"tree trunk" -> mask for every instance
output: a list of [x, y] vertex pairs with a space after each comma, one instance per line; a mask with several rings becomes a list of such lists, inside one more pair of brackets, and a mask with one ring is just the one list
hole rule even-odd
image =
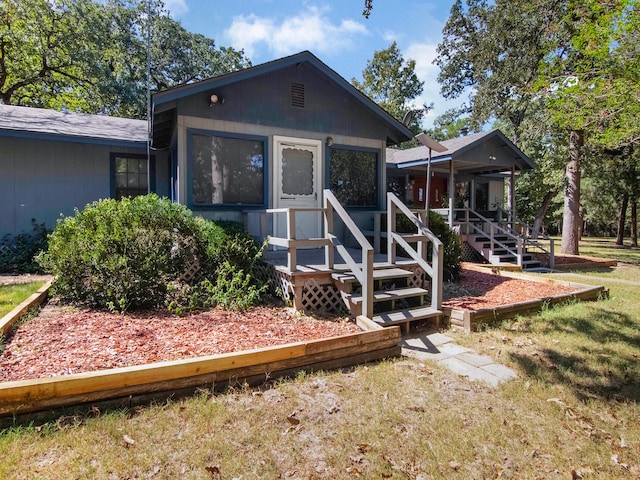
[[624, 235], [624, 231], [626, 220], [626, 213], [628, 206], [629, 195], [625, 192], [622, 197], [620, 207], [618, 218], [617, 234], [615, 244], [618, 245], [623, 245]]
[[542, 224], [547, 211], [551, 202], [557, 191], [550, 191], [545, 194], [542, 203], [538, 210], [537, 210], [532, 228], [531, 236], [533, 239], [537, 239], [541, 231]]
[[631, 203], [631, 247], [638, 247], [637, 230], [637, 200], [634, 198]]
[[563, 228], [561, 251], [562, 254], [575, 255], [579, 255], [579, 224], [581, 220], [580, 215], [580, 180], [581, 176], [580, 167], [580, 163], [581, 151], [584, 139], [582, 130], [573, 130], [570, 132], [569, 147], [569, 160], [566, 167], [564, 197]]

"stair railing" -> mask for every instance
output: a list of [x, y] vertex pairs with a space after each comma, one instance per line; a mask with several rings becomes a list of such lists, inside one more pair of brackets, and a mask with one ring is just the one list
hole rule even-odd
[[[466, 229], [468, 235], [476, 234], [484, 236], [489, 236], [490, 246], [491, 252], [495, 251], [496, 245], [515, 257], [518, 266], [522, 266], [524, 250], [524, 240], [521, 236], [516, 234], [509, 228], [505, 228], [493, 221], [485, 217], [476, 211], [466, 208], [465, 221], [460, 223], [465, 225]], [[499, 235], [502, 235], [516, 242], [516, 249], [515, 249], [495, 238]], [[480, 220], [483, 224], [489, 225], [489, 232], [487, 232], [470, 220], [472, 216], [476, 219]]]
[[[363, 304], [362, 309], [362, 315], [369, 318], [373, 317], [373, 265], [374, 249], [339, 201], [329, 189], [325, 189], [323, 193], [324, 211], [324, 231], [331, 244], [325, 246], [325, 261], [327, 268], [334, 269], [334, 248], [338, 252], [362, 287]], [[335, 234], [334, 213], [340, 218], [358, 243], [362, 253], [359, 265]]]
[[554, 240], [545, 234], [541, 235], [541, 238], [549, 243], [549, 247], [547, 249], [540, 241], [529, 236], [528, 233], [523, 232], [532, 232], [532, 227], [508, 211], [498, 207], [501, 217], [504, 215], [507, 219], [507, 225], [513, 225], [511, 226], [519, 225], [522, 229], [523, 233], [518, 233], [512, 228], [510, 233], [522, 237], [525, 248], [529, 247], [540, 250], [540, 251], [549, 256], [549, 268], [553, 269], [555, 264], [554, 257], [555, 251]]
[[[422, 220], [416, 216], [394, 193], [387, 193], [387, 219], [388, 263], [395, 264], [396, 258], [396, 244], [400, 246], [423, 270], [431, 279], [431, 305], [433, 309], [440, 310], [442, 306], [443, 262], [444, 250], [442, 242], [427, 228]], [[418, 235], [425, 236], [432, 245], [431, 265], [427, 260], [427, 240], [418, 240], [416, 249], [407, 242], [397, 230], [396, 214], [403, 214], [416, 226]]]

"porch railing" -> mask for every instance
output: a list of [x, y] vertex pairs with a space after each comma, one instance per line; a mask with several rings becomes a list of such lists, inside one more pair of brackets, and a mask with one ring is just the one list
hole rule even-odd
[[[497, 246], [516, 258], [516, 262], [518, 266], [522, 266], [524, 250], [524, 239], [509, 228], [505, 228], [495, 221], [490, 219], [471, 209], [466, 208], [458, 210], [464, 212], [464, 218], [455, 220], [453, 225], [460, 225], [461, 229], [461, 233], [468, 235], [475, 234], [488, 237], [490, 245], [490, 252], [495, 251]], [[496, 238], [498, 236], [502, 236], [515, 243], [515, 249], [511, 246]]]
[[[541, 237], [548, 245], [548, 249], [538, 238], [532, 238], [528, 233], [532, 231], [532, 227], [508, 211], [498, 207], [500, 218], [504, 218], [507, 225], [511, 226], [512, 232], [513, 233], [522, 237], [524, 242], [525, 246], [539, 251], [548, 256], [550, 269], [554, 269], [555, 262], [554, 258], [555, 252], [554, 240], [548, 236], [543, 234]], [[516, 228], [521, 229], [521, 233], [516, 232]]]
[[[363, 302], [362, 307], [362, 314], [366, 317], [371, 318], [373, 314], [373, 269], [374, 249], [341, 204], [330, 190], [325, 189], [323, 193], [325, 228], [325, 235], [332, 244], [325, 246], [325, 263], [328, 268], [333, 269], [334, 265], [334, 248], [336, 249], [355, 277], [361, 285]], [[359, 265], [335, 234], [334, 213], [344, 222], [346, 228], [353, 236], [359, 245], [361, 252], [361, 261]]]
[[[363, 301], [362, 314], [370, 318], [373, 313], [373, 266], [374, 252], [373, 248], [361, 231], [331, 191], [327, 189], [323, 191], [323, 208], [283, 208], [267, 209], [263, 213], [277, 215], [286, 215], [286, 237], [269, 236], [267, 240], [269, 245], [287, 248], [287, 267], [290, 273], [297, 272], [297, 249], [304, 248], [325, 247], [325, 267], [332, 270], [334, 267], [336, 250], [351, 272], [361, 285]], [[324, 222], [324, 235], [319, 238], [308, 238], [300, 239], [296, 238], [296, 213], [322, 212]], [[336, 234], [335, 227], [335, 216], [340, 219], [359, 245], [361, 253], [361, 262], [357, 262], [349, 251], [342, 243]]]
[[287, 266], [290, 272], [295, 272], [297, 269], [297, 249], [302, 248], [311, 248], [326, 247], [330, 242], [327, 237], [296, 239], [296, 213], [315, 213], [320, 212], [324, 214], [325, 208], [309, 207], [302, 207], [300, 208], [278, 208], [268, 209], [263, 212], [275, 215], [279, 214], [286, 216], [286, 237], [281, 237], [269, 236], [267, 239], [268, 244], [274, 246], [283, 247], [287, 249]]
[[[393, 193], [387, 193], [387, 238], [388, 246], [387, 251], [389, 264], [395, 264], [396, 258], [396, 244], [400, 246], [431, 278], [431, 301], [433, 309], [440, 310], [442, 305], [443, 259], [444, 253], [443, 244], [425, 225], [424, 221], [412, 211]], [[415, 226], [417, 231], [415, 236], [407, 235], [397, 232], [397, 214], [404, 214]], [[428, 242], [432, 245], [431, 263], [427, 262]], [[417, 248], [412, 247], [411, 243], [417, 243]]]

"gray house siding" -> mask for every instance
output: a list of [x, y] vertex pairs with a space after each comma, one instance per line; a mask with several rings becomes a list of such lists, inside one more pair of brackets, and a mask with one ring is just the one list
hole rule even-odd
[[[39, 224], [43, 223], [49, 228], [53, 228], [61, 215], [67, 216], [74, 214], [74, 208], [82, 209], [85, 205], [99, 199], [112, 197], [111, 153], [146, 155], [146, 149], [127, 146], [113, 146], [92, 143], [89, 139], [84, 142], [56, 141], [0, 136], [0, 223], [0, 236], [30, 231], [32, 227], [32, 219]], [[162, 196], [169, 196], [169, 168], [165, 154], [156, 155], [155, 178], [156, 192]]]
[[[298, 131], [325, 132], [353, 137], [383, 139], [387, 138], [387, 131], [384, 124], [366, 107], [318, 73], [316, 69], [305, 63], [290, 67], [258, 77], [212, 89], [207, 92], [183, 98], [176, 102], [178, 115], [204, 118], [219, 121], [229, 121], [275, 128], [293, 128]], [[291, 94], [292, 84], [302, 85], [304, 89], [303, 107], [291, 105]], [[209, 96], [214, 93], [224, 99], [224, 103], [209, 107]]]

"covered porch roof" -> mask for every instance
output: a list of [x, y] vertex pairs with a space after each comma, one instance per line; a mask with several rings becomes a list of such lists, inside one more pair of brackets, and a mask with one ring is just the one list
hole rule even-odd
[[[498, 129], [455, 138], [439, 142], [447, 149], [443, 152], [432, 152], [431, 167], [434, 172], [450, 173], [452, 165], [454, 172], [458, 175], [476, 175], [507, 174], [513, 171], [529, 170], [535, 168], [534, 163]], [[406, 169], [423, 171], [428, 162], [429, 150], [425, 145], [405, 150], [388, 148], [386, 154], [387, 168], [391, 170], [398, 169]]]

